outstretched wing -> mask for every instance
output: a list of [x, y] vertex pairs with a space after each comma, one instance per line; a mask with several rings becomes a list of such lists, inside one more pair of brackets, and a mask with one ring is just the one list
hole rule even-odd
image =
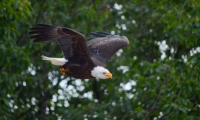
[[33, 35], [31, 37], [35, 43], [36, 42], [40, 42], [53, 40], [57, 40], [60, 45], [61, 48], [64, 56], [69, 61], [80, 64], [85, 64], [89, 62], [92, 62], [89, 55], [86, 43], [86, 39], [85, 38], [82, 34], [68, 28], [59, 27], [49, 26], [51, 25], [38, 24], [38, 26], [34, 28], [30, 28], [30, 30], [29, 34]]
[[91, 58], [96, 61], [100, 62], [100, 63], [105, 65], [108, 61], [110, 57], [120, 49], [128, 45], [129, 44], [129, 40], [125, 37], [124, 36], [112, 35], [108, 33], [100, 32], [95, 32], [90, 34], [97, 38], [94, 38], [90, 39], [87, 43], [87, 45]]

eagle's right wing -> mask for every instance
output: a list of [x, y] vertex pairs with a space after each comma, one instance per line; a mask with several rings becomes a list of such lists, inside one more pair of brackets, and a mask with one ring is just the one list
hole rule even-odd
[[30, 28], [30, 30], [29, 34], [32, 34], [31, 39], [33, 39], [34, 42], [40, 42], [52, 40], [57, 40], [59, 43], [63, 53], [64, 57], [69, 61], [74, 62], [80, 64], [86, 64], [89, 62], [91, 63], [90, 55], [89, 55], [87, 46], [86, 45], [86, 41], [85, 36], [80, 33], [70, 29], [69, 28], [59, 27], [49, 26], [51, 25], [38, 24], [38, 26], [34, 28]]

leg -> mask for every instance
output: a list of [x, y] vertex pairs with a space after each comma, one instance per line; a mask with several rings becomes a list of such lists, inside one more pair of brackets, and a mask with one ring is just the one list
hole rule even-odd
[[67, 73], [67, 69], [65, 67], [61, 66], [60, 69], [61, 73], [64, 75], [68, 74]]

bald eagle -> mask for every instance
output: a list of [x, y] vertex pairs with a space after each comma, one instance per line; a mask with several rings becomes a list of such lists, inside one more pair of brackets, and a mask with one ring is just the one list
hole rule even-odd
[[123, 47], [127, 46], [129, 44], [129, 40], [124, 36], [113, 35], [108, 33], [102, 32], [92, 32], [91, 34], [93, 37], [86, 42], [86, 40], [85, 36], [78, 32], [71, 29], [62, 27], [58, 27], [42, 24], [38, 24], [38, 26], [33, 28], [30, 28], [29, 34], [32, 34], [31, 39], [33, 39], [33, 42], [42, 42], [52, 40], [57, 40], [60, 45], [62, 51], [64, 56], [63, 58], [55, 58], [43, 56], [44, 55], [41, 56], [43, 60], [47, 60], [51, 62], [52, 64], [60, 66], [60, 70], [62, 74], [70, 76], [75, 78], [86, 79], [96, 78], [103, 79], [112, 78], [112, 75], [106, 67], [106, 64], [111, 56]]

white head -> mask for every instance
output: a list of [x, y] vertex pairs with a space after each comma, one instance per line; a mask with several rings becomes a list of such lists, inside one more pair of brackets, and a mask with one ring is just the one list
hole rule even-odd
[[112, 78], [112, 74], [105, 68], [100, 66], [96, 66], [96, 68], [95, 66], [91, 72], [91, 75], [96, 78], [103, 79]]

